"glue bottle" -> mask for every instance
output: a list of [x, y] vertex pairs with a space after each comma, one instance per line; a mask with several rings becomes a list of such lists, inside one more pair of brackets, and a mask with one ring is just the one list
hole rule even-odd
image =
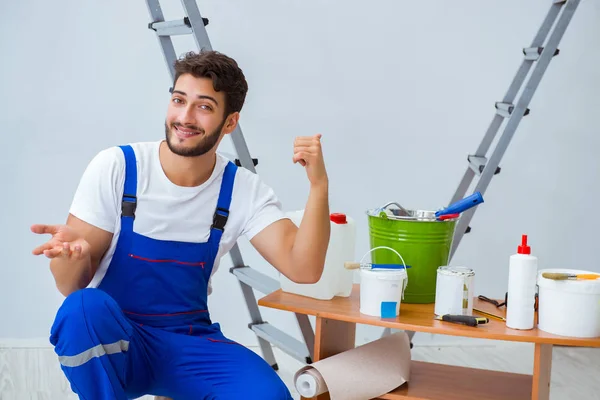
[[522, 235], [522, 243], [518, 247], [517, 253], [510, 256], [509, 267], [508, 290], [506, 321], [506, 326], [513, 329], [526, 330], [533, 329], [535, 316], [535, 298], [538, 266], [537, 263], [537, 257], [531, 255], [531, 249], [527, 242], [527, 235]]

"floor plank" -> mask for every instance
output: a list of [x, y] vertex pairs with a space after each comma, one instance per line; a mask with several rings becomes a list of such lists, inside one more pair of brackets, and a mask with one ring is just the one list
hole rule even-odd
[[[51, 348], [0, 348], [0, 400], [77, 400], [58, 365], [55, 354]], [[533, 370], [533, 345], [521, 343], [501, 343], [497, 346], [451, 346], [445, 347], [415, 346], [412, 353], [414, 360], [517, 373], [530, 374]], [[575, 399], [600, 400], [600, 349], [555, 347], [553, 354], [553, 366], [551, 380], [551, 400], [566, 400]], [[295, 400], [300, 398], [293, 388], [293, 375], [303, 364], [275, 348], [275, 353], [280, 369], [278, 373], [291, 390]], [[151, 396], [144, 396], [142, 400], [153, 400]]]

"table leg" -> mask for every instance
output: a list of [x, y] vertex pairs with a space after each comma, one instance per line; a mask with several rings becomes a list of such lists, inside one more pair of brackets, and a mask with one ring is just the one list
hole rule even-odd
[[549, 400], [550, 394], [551, 366], [552, 366], [552, 350], [553, 346], [550, 344], [543, 344], [535, 343], [534, 362], [533, 383], [532, 392], [532, 400]]
[[[315, 337], [314, 360], [315, 362], [342, 352], [355, 348], [355, 340], [356, 324], [353, 323], [317, 317], [316, 322]], [[316, 397], [317, 400], [330, 400], [329, 393], [325, 393]], [[307, 398], [301, 397], [302, 400], [308, 400]]]

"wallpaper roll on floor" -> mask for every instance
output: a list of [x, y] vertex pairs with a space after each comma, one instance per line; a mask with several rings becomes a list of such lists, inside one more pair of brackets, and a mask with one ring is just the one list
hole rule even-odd
[[326, 385], [322, 376], [315, 368], [310, 367], [305, 369], [302, 373], [298, 375], [295, 381], [295, 385], [298, 392], [301, 396], [307, 398], [312, 398], [317, 396], [328, 391], [327, 385]]
[[304, 398], [311, 398], [328, 391], [330, 396], [331, 400], [368, 400], [382, 395], [391, 391], [409, 381], [411, 359], [410, 340], [406, 332], [399, 332], [381, 338], [358, 347], [318, 361], [304, 367], [297, 371], [294, 376], [294, 382], [297, 390]]

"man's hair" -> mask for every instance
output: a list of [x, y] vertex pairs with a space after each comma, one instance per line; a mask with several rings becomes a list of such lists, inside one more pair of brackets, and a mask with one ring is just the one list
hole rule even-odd
[[213, 87], [215, 91], [223, 91], [225, 95], [225, 117], [231, 113], [241, 111], [248, 89], [247, 82], [243, 73], [235, 60], [223, 54], [216, 51], [211, 51], [203, 50], [199, 52], [188, 52], [178, 59], [174, 64], [175, 74], [173, 88], [179, 77], [184, 74], [190, 74], [197, 78], [210, 78], [213, 83]]

